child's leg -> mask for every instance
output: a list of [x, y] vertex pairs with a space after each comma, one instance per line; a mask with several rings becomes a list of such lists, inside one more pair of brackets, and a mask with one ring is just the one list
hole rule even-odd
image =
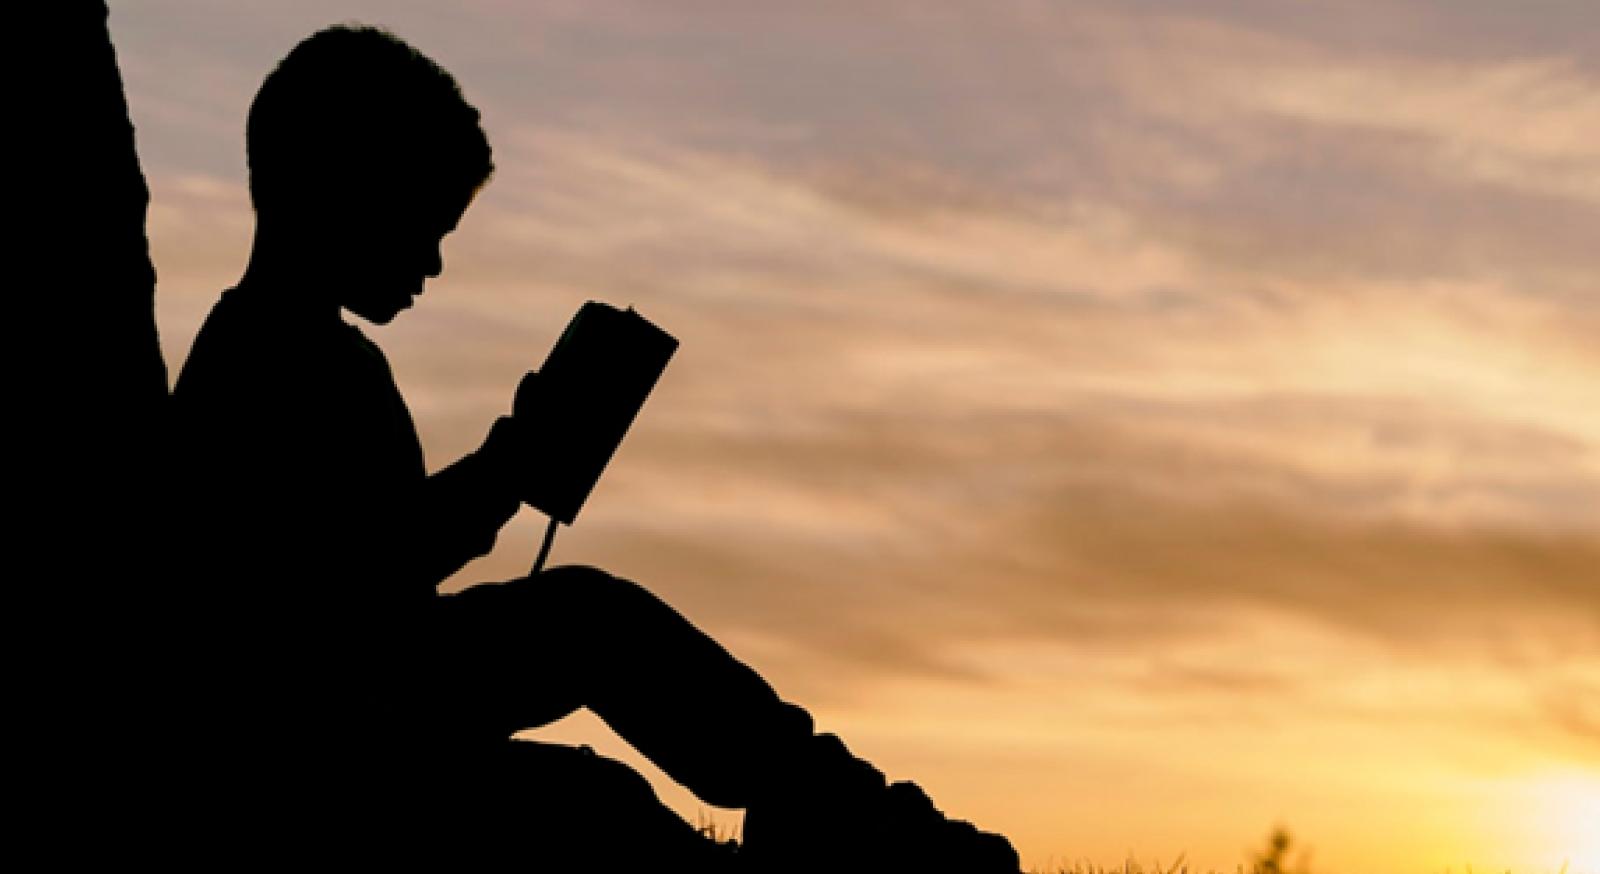
[[[422, 867], [448, 871], [503, 871], [514, 865], [532, 871], [594, 871], [625, 859], [647, 860], [652, 869], [714, 874], [734, 871], [733, 849], [710, 839], [661, 802], [645, 777], [627, 766], [579, 747], [528, 741], [499, 742], [479, 751], [479, 757], [461, 763], [447, 810], [425, 825], [423, 832], [450, 836], [441, 845], [443, 852]], [[396, 867], [417, 867], [414, 860]]]
[[[946, 819], [915, 785], [887, 786], [883, 773], [850, 753], [836, 737], [815, 734], [807, 712], [785, 701], [755, 672], [642, 587], [592, 568], [562, 567], [531, 578], [474, 588], [441, 599], [439, 617], [453, 654], [452, 693], [470, 696], [451, 711], [476, 714], [481, 737], [501, 738], [587, 706], [666, 773], [711, 805], [749, 809], [747, 850], [770, 872], [885, 870], [915, 854], [919, 870], [949, 870], [972, 874], [1017, 874], [1017, 856], [1005, 838], [982, 833], [967, 823]], [[883, 832], [851, 832], [837, 823], [842, 812], [847, 822], [879, 823]]]
[[473, 720], [468, 733], [493, 738], [551, 722], [584, 705], [590, 708], [639, 751], [709, 804], [744, 808], [794, 762], [813, 735], [812, 720], [803, 709], [783, 701], [763, 679], [672, 608], [640, 586], [593, 568], [568, 566], [504, 583], [476, 586], [438, 600], [436, 615], [450, 668], [443, 675], [454, 716]]

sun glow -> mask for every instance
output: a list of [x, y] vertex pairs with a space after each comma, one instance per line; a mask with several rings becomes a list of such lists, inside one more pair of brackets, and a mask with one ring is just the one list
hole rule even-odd
[[1568, 874], [1600, 874], [1600, 772], [1569, 772], [1541, 778], [1530, 784], [1524, 821], [1529, 848], [1537, 853], [1540, 861], [1557, 869], [1564, 865]]

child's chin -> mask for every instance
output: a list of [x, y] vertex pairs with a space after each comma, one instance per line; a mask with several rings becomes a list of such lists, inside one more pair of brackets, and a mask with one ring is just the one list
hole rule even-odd
[[396, 318], [398, 314], [412, 307], [414, 303], [414, 296], [409, 293], [389, 293], [368, 295], [365, 299], [347, 300], [345, 305], [351, 312], [369, 322], [379, 325], [387, 324]]
[[358, 308], [347, 307], [351, 312], [369, 323], [380, 326], [388, 324], [394, 320], [401, 310], [410, 308], [409, 301], [399, 307], [376, 305], [363, 306]]

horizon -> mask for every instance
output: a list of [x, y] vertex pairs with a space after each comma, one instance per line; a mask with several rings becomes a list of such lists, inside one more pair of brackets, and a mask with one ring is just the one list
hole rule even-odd
[[[308, 3], [225, 9], [191, 0], [112, 3], [109, 21], [151, 196], [149, 223], [163, 351], [173, 380], [206, 311], [243, 270], [253, 226], [244, 173], [243, 117], [260, 79], [299, 39], [338, 20], [384, 25], [452, 73], [483, 116], [498, 170], [444, 245], [445, 271], [391, 327], [360, 326], [386, 350], [435, 470], [474, 448], [584, 299], [633, 306], [683, 343], [574, 526], [557, 536], [550, 564], [591, 563], [643, 582], [896, 779], [916, 779], [944, 811], [1013, 838], [1026, 866], [1186, 860], [1196, 870], [1231, 870], [1281, 825], [1312, 851], [1312, 870], [1392, 874], [1465, 868], [1600, 874], [1600, 259], [1600, 14], [1580, 2], [1184, 2], [1006, 0], [975, 6], [606, 2]], [[525, 574], [545, 520], [527, 508], [449, 588]], [[532, 732], [642, 763], [591, 715]], [[710, 809], [641, 764], [674, 809], [737, 828], [737, 813]]]

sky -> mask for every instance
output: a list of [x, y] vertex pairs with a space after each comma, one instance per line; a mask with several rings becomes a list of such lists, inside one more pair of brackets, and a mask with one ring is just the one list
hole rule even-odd
[[[387, 351], [435, 469], [474, 449], [584, 299], [631, 305], [680, 338], [681, 349], [577, 522], [557, 538], [552, 560], [605, 566], [664, 597], [895, 779], [916, 779], [946, 812], [1011, 836], [1028, 866], [1186, 859], [1197, 869], [1231, 870], [1281, 824], [1319, 872], [1600, 872], [1600, 242], [1600, 11], [1588, 0], [810, 2], [482, 0], [456, 2], [112, 0], [110, 21], [152, 196], [149, 218], [164, 350], [174, 377], [205, 312], [243, 270], [252, 226], [243, 155], [244, 113], [261, 78], [301, 37], [342, 19], [384, 25], [453, 72], [484, 118], [498, 171], [445, 245], [445, 272], [393, 326], [366, 330]], [[543, 521], [527, 509], [447, 589], [526, 573]], [[594, 717], [581, 714], [528, 736], [584, 743], [639, 763]], [[652, 771], [662, 797], [686, 816], [739, 825]]]

